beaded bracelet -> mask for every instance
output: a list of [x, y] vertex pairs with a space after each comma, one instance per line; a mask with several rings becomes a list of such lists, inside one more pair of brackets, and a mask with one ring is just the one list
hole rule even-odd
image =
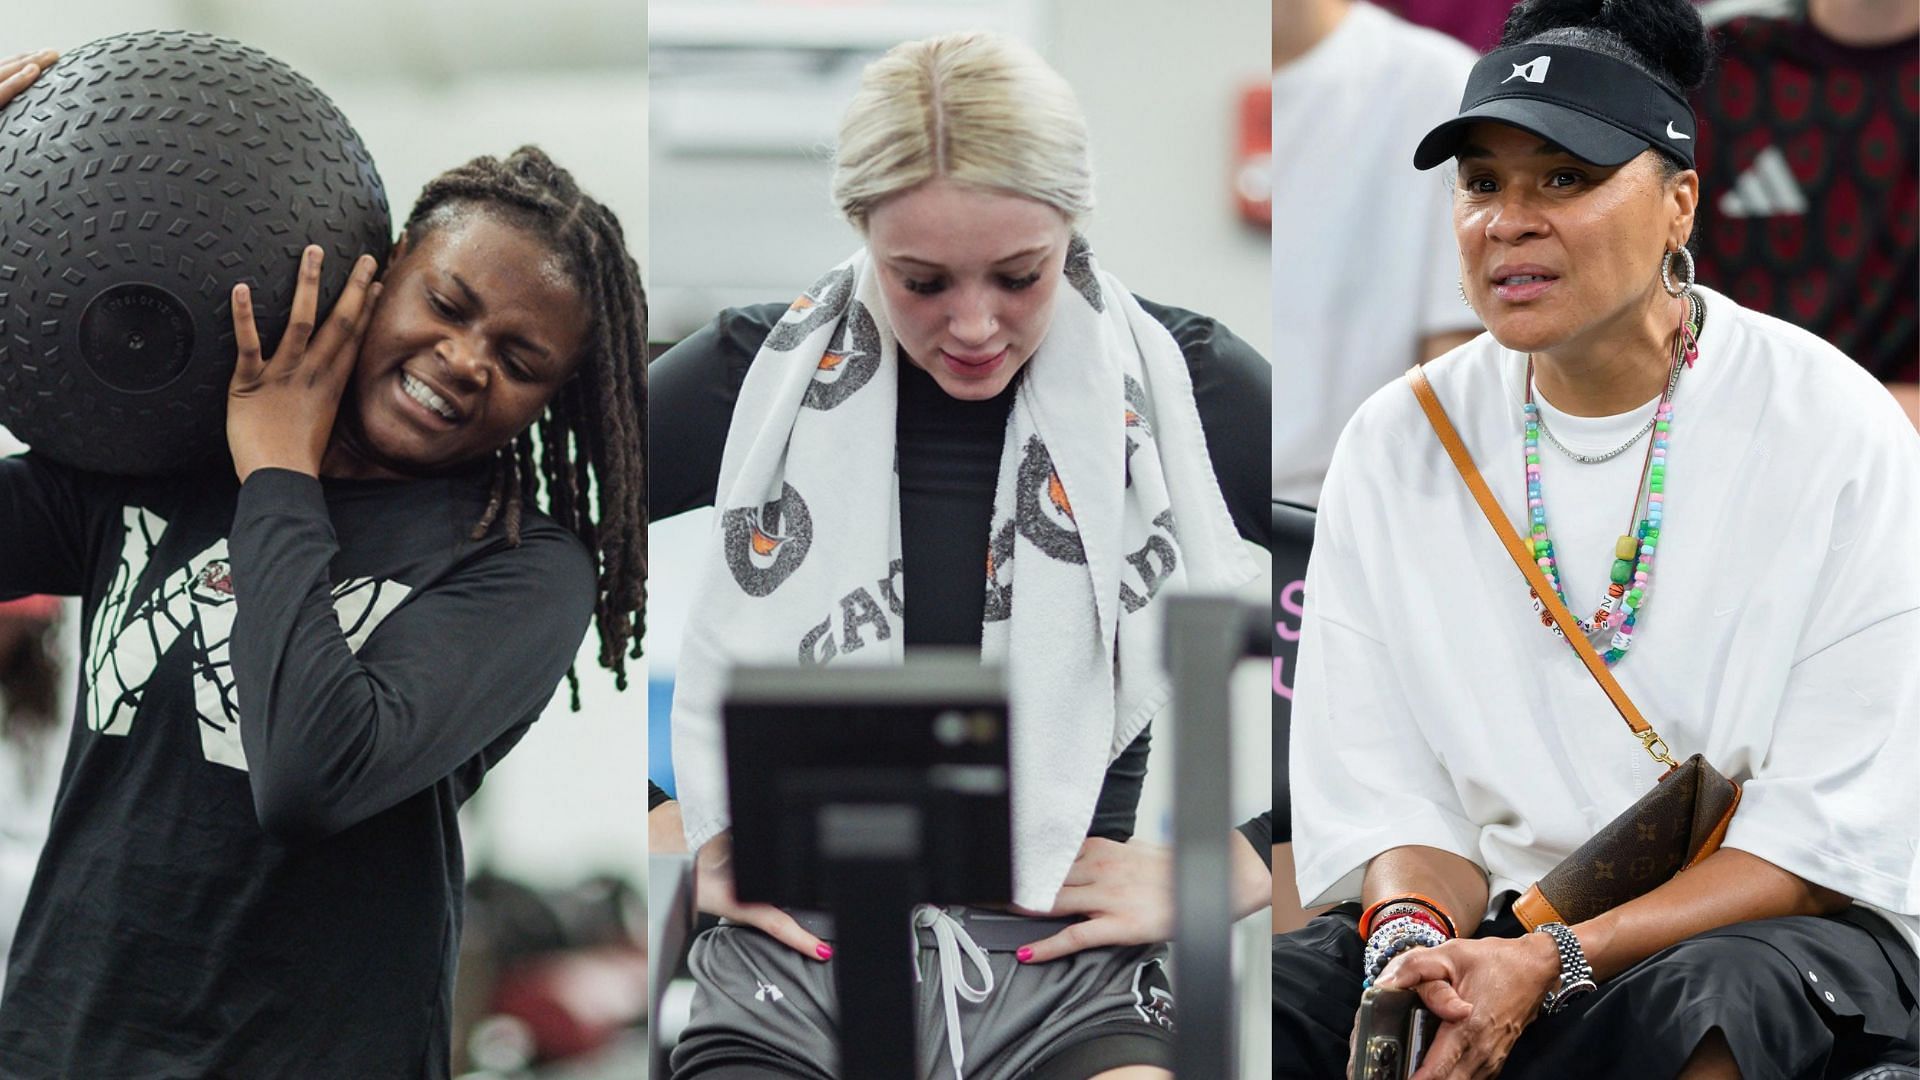
[[1410, 915], [1387, 921], [1369, 936], [1364, 955], [1364, 986], [1369, 986], [1395, 957], [1416, 947], [1436, 947], [1448, 941], [1448, 936], [1425, 921]]
[[1430, 927], [1447, 939], [1455, 937], [1450, 927], [1446, 925], [1430, 910], [1419, 906], [1409, 905], [1403, 908], [1389, 908], [1375, 920], [1380, 927], [1404, 919], [1411, 919]]

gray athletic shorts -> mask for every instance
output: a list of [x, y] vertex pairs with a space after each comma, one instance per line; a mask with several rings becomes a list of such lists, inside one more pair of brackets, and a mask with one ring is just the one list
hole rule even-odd
[[[1092, 949], [1043, 964], [1020, 965], [1012, 950], [1056, 933], [1066, 922], [951, 906], [945, 910], [983, 951], [993, 978], [993, 991], [978, 1004], [955, 994], [966, 1080], [1078, 1080], [1123, 1065], [1172, 1066], [1174, 1006], [1164, 944]], [[674, 1080], [731, 1080], [766, 1076], [834, 1080], [838, 1056], [833, 965], [803, 957], [756, 929], [724, 923], [694, 941], [688, 963], [696, 982], [690, 1021], [671, 1056]], [[940, 955], [932, 929], [919, 929], [916, 1029], [918, 1076], [930, 1080], [955, 1078]], [[976, 988], [984, 983], [974, 964], [963, 957], [949, 968], [950, 976]], [[821, 919], [797, 916], [810, 931], [831, 941]]]

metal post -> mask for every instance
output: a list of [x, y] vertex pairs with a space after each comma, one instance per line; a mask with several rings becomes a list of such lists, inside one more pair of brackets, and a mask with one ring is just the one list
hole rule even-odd
[[650, 1068], [653, 1076], [665, 1077], [669, 1074], [667, 1049], [661, 1042], [662, 1001], [672, 973], [679, 969], [690, 948], [697, 917], [693, 860], [690, 855], [653, 854], [649, 856], [648, 880], [650, 889], [648, 918], [649, 1002], [648, 1016]]
[[1183, 1080], [1233, 1080], [1237, 1075], [1235, 1002], [1232, 990], [1231, 935], [1229, 836], [1232, 827], [1229, 784], [1230, 742], [1229, 675], [1246, 647], [1245, 605], [1228, 597], [1185, 596], [1169, 598], [1164, 652], [1174, 685], [1176, 728], [1174, 741], [1175, 947], [1178, 1010], [1175, 1075]]

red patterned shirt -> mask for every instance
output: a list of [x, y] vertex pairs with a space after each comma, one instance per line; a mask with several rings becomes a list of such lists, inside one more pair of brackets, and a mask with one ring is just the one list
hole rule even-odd
[[1801, 19], [1741, 18], [1718, 31], [1721, 55], [1712, 79], [1695, 100], [1700, 123], [1697, 157], [1702, 186], [1698, 231], [1699, 279], [1748, 307], [1781, 317], [1817, 333], [1885, 381], [1920, 382], [1920, 343], [1916, 337], [1916, 302], [1920, 295], [1920, 247], [1916, 247], [1916, 199], [1920, 197], [1920, 141], [1915, 134], [1920, 118], [1920, 56], [1915, 39], [1870, 49], [1844, 46], [1826, 38]]

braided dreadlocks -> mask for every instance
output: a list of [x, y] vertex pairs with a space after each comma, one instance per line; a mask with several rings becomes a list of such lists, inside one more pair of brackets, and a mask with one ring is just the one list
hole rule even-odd
[[[537, 147], [525, 146], [502, 160], [485, 155], [439, 175], [424, 188], [403, 229], [410, 243], [470, 211], [496, 214], [544, 239], [563, 260], [570, 278], [587, 302], [591, 323], [580, 365], [535, 424], [495, 454], [488, 506], [473, 530], [477, 540], [499, 521], [512, 544], [518, 544], [523, 505], [536, 504], [544, 487], [546, 512], [595, 553], [598, 572], [594, 619], [600, 642], [599, 663], [615, 674], [617, 687], [626, 688], [625, 659], [638, 657], [644, 622], [647, 564], [645, 293], [618, 220]], [[580, 708], [578, 677], [570, 669], [568, 677], [573, 707]]]

